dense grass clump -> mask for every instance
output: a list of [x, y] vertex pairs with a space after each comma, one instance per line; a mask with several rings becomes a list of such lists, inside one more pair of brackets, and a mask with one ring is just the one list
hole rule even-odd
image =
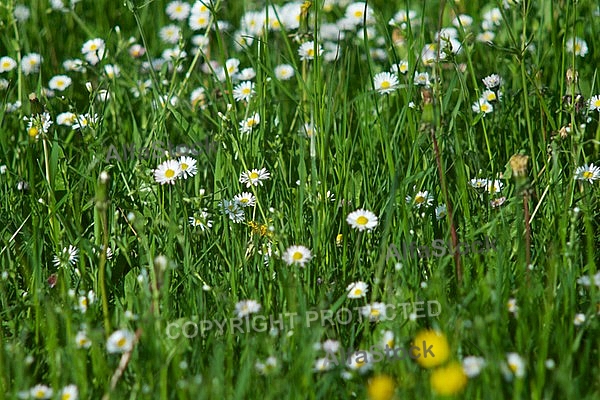
[[600, 273], [597, 267], [600, 230], [600, 94], [598, 77], [600, 9], [593, 0], [368, 1], [106, 0], [3, 0], [0, 7], [0, 398], [63, 399], [403, 399], [463, 398], [470, 399], [600, 399]]

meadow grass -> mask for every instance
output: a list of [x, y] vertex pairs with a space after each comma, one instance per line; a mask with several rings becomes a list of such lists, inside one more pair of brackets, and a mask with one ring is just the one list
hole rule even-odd
[[[596, 266], [599, 224], [600, 132], [597, 66], [600, 11], [595, 1], [425, 1], [391, 0], [355, 3], [345, 0], [295, 2], [218, 0], [180, 3], [193, 6], [191, 17], [166, 0], [3, 1], [0, 5], [0, 58], [0, 72], [0, 316], [0, 398], [107, 399], [296, 399], [345, 398], [600, 399], [600, 276]], [[425, 338], [433, 345], [434, 359], [373, 360], [366, 352], [336, 366], [328, 356], [337, 349], [369, 350], [372, 346], [409, 347]], [[425, 249], [437, 240], [462, 249], [488, 237], [495, 243], [485, 251], [434, 255]], [[404, 243], [422, 248], [399, 261], [390, 248]], [[193, 146], [192, 162], [166, 143]], [[245, 100], [236, 100], [243, 81], [254, 83]], [[294, 74], [283, 77], [276, 67], [287, 64]], [[51, 79], [64, 74], [72, 81], [62, 86]], [[171, 24], [180, 28], [180, 37], [162, 29]], [[439, 313], [427, 310], [427, 301], [439, 304]], [[192, 18], [205, 20], [205, 26], [193, 29]], [[77, 67], [63, 65], [71, 59], [83, 60]], [[253, 170], [269, 175], [254, 181]], [[42, 62], [30, 61], [32, 52], [41, 55]], [[338, 319], [348, 309], [352, 321]]]

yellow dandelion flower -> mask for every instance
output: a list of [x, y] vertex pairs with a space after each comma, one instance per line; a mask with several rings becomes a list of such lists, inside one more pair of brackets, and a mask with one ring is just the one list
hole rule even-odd
[[394, 382], [392, 378], [386, 375], [381, 375], [375, 377], [369, 381], [368, 388], [368, 396], [370, 400], [389, 400], [393, 397], [395, 388]]
[[435, 331], [430, 329], [426, 329], [417, 333], [413, 342], [415, 347], [423, 345], [423, 349], [428, 349], [431, 345], [431, 350], [435, 355], [432, 357], [419, 357], [415, 361], [425, 368], [430, 368], [438, 366], [442, 364], [448, 360], [450, 353], [448, 342], [446, 336], [441, 332]]
[[456, 394], [463, 391], [468, 381], [467, 375], [465, 373], [462, 366], [458, 362], [453, 362], [446, 366], [439, 368], [432, 372], [430, 379], [431, 387], [437, 394], [447, 396]]

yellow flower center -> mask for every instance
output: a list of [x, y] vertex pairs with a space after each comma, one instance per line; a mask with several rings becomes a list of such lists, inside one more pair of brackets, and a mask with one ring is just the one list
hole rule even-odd
[[249, 175], [250, 179], [254, 180], [259, 178], [259, 174], [255, 172], [253, 172]]
[[420, 204], [424, 203], [426, 199], [425, 198], [425, 197], [420, 195], [415, 197], [415, 202], [419, 204]]
[[175, 175], [175, 171], [172, 169], [167, 169], [165, 173], [165, 177], [169, 178], [169, 179], [174, 177]]
[[92, 51], [93, 51], [97, 50], [98, 46], [96, 44], [91, 44], [90, 49]]
[[363, 293], [361, 289], [355, 289], [354, 292], [355, 295], [358, 296], [362, 294]]
[[372, 309], [371, 311], [371, 315], [374, 316], [378, 316], [380, 315], [380, 311], [376, 309]]
[[585, 179], [589, 179], [593, 177], [593, 173], [590, 171], [585, 171], [584, 173], [583, 171], [583, 176]]
[[32, 138], [36, 137], [37, 136], [39, 132], [38, 128], [34, 127], [30, 127], [28, 131], [28, 135]]
[[9, 68], [10, 64], [8, 61], [6, 61], [2, 63], [2, 67], [5, 68]]
[[574, 49], [576, 53], [579, 53], [581, 50], [581, 45], [579, 44], [575, 44]]
[[294, 261], [298, 261], [302, 259], [303, 257], [302, 253], [298, 251], [294, 253], [292, 257]]
[[314, 50], [313, 48], [309, 48], [307, 51], [307, 55], [310, 57], [314, 57]]
[[244, 198], [240, 200], [240, 202], [245, 204], [249, 202], [249, 199], [245, 198]]
[[368, 222], [368, 218], [364, 216], [359, 216], [356, 221], [359, 225], [366, 225]]
[[391, 85], [389, 81], [383, 81], [381, 84], [381, 88], [386, 89], [390, 87]]
[[251, 92], [251, 89], [248, 87], [246, 87], [242, 89], [242, 93], [247, 95], [248, 94], [252, 93]]
[[185, 163], [181, 163], [180, 166], [181, 169], [183, 170], [187, 170], [189, 166], [187, 166], [189, 165]]
[[594, 103], [593, 103], [596, 108], [600, 108], [600, 98], [596, 100], [595, 99]]
[[518, 366], [515, 364], [509, 364], [509, 367], [512, 372], [515, 373], [517, 372]]
[[122, 337], [124, 338], [119, 339], [116, 344], [120, 348], [125, 346], [127, 342], [126, 338]]
[[358, 10], [354, 12], [354, 16], [357, 18], [359, 18], [363, 16], [363, 11], [359, 10]]
[[70, 400], [72, 397], [70, 393], [65, 393], [61, 396], [61, 400]]

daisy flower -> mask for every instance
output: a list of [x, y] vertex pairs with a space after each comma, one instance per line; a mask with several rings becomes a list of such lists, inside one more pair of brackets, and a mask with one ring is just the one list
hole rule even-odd
[[330, 362], [328, 358], [327, 357], [323, 357], [316, 360], [313, 369], [314, 372], [322, 372], [332, 370], [335, 365], [334, 363]]
[[405, 10], [399, 10], [394, 16], [388, 23], [389, 25], [394, 26], [398, 26], [402, 29], [407, 29], [407, 23], [409, 23], [416, 18], [417, 12], [413, 10], [408, 10], [408, 12]]
[[266, 359], [264, 363], [259, 361], [255, 362], [255, 367], [259, 373], [263, 375], [267, 375], [271, 373], [277, 369], [278, 363], [276, 358], [271, 356]]
[[492, 194], [501, 192], [502, 189], [504, 185], [503, 184], [500, 180], [488, 180], [486, 189], [488, 193]]
[[239, 223], [245, 220], [244, 211], [237, 201], [222, 200], [220, 204], [221, 208], [222, 208], [224, 213], [235, 223]]
[[236, 201], [240, 206], [245, 207], [251, 207], [255, 205], [256, 203], [256, 198], [252, 193], [244, 192], [240, 194], [239, 194], [234, 197], [234, 201]]
[[501, 77], [500, 76], [496, 74], [492, 74], [482, 79], [482, 81], [487, 89], [493, 89], [501, 85], [503, 81]]
[[107, 341], [106, 346], [108, 353], [122, 353], [131, 351], [133, 348], [133, 344], [135, 337], [131, 331], [127, 330], [117, 330], [111, 334]]
[[189, 15], [191, 8], [189, 4], [178, 0], [169, 2], [166, 8], [166, 13], [171, 20], [183, 21], [187, 19]]
[[37, 139], [41, 133], [46, 134], [53, 122], [48, 112], [45, 112], [41, 114], [33, 115], [30, 117], [24, 117], [24, 120], [28, 122], [27, 128], [27, 132], [29, 136], [33, 139]]
[[90, 64], [95, 65], [104, 57], [105, 53], [105, 43], [103, 39], [99, 38], [95, 38], [87, 41], [83, 45], [81, 51], [85, 58]]
[[595, 95], [591, 97], [588, 103], [589, 110], [592, 111], [596, 111], [600, 112], [600, 95]]
[[83, 348], [87, 349], [87, 348], [91, 347], [92, 342], [91, 341], [88, 337], [86, 332], [82, 330], [77, 333], [75, 337], [75, 341], [77, 348]]
[[65, 386], [62, 390], [60, 396], [60, 400], [77, 400], [79, 395], [77, 386], [72, 384], [71, 385]]
[[374, 75], [374, 85], [375, 89], [381, 94], [385, 94], [390, 93], [397, 89], [399, 83], [398, 78], [394, 75], [388, 72], [382, 72]]
[[242, 172], [240, 175], [239, 182], [246, 185], [246, 187], [257, 186], [259, 185], [263, 186], [263, 181], [270, 178], [270, 174], [265, 168], [259, 169], [261, 170], [256, 169], [252, 169], [251, 171]]
[[238, 318], [242, 318], [247, 316], [251, 314], [259, 312], [261, 309], [261, 305], [254, 300], [245, 300], [238, 302], [235, 306], [235, 312]]
[[294, 76], [295, 72], [292, 66], [288, 64], [282, 64], [275, 67], [274, 70], [275, 77], [279, 80], [288, 80], [292, 78]]
[[299, 245], [295, 245], [290, 247], [286, 250], [282, 256], [282, 259], [289, 265], [296, 264], [301, 267], [304, 267], [306, 263], [310, 261], [312, 257], [311, 251], [307, 248], [303, 246]]
[[516, 316], [518, 315], [518, 309], [517, 300], [514, 298], [510, 298], [507, 303], [507, 307], [508, 311]]
[[36, 385], [30, 389], [30, 396], [34, 399], [50, 399], [53, 395], [53, 390], [49, 387], [45, 385], [41, 384], [37, 384], [39, 385]]
[[166, 160], [157, 167], [154, 171], [154, 177], [155, 181], [163, 185], [168, 183], [174, 184], [178, 177], [181, 175], [182, 171], [179, 162], [175, 160]]
[[391, 330], [387, 330], [383, 332], [383, 335], [381, 341], [381, 347], [385, 349], [387, 345], [387, 348], [394, 349], [396, 343], [395, 339], [394, 334]]
[[468, 356], [463, 359], [462, 365], [465, 373], [469, 378], [472, 378], [478, 376], [485, 365], [485, 359], [481, 357], [472, 356]]
[[360, 209], [352, 212], [347, 216], [346, 220], [349, 225], [353, 228], [357, 229], [360, 231], [368, 230], [370, 231], [375, 228], [378, 224], [378, 218], [375, 214], [368, 210]]
[[473, 102], [472, 108], [473, 112], [478, 113], [482, 113], [484, 116], [489, 113], [493, 112], [493, 108], [492, 104], [488, 102], [485, 98], [479, 98], [474, 104]]
[[323, 346], [319, 346], [325, 351], [331, 353], [336, 353], [339, 351], [340, 347], [340, 342], [335, 340], [329, 339], [325, 340], [322, 345]]
[[12, 58], [7, 56], [3, 56], [5, 57], [0, 58], [0, 73], [7, 72], [8, 72], [14, 69], [17, 65], [16, 61]]
[[[244, 81], [248, 81], [254, 79], [256, 76], [256, 72], [252, 67], [248, 67], [241, 70], [235, 78]], [[254, 89], [254, 84], [253, 87]]]
[[188, 23], [189, 27], [194, 31], [204, 29], [208, 27], [210, 22], [210, 12], [199, 12], [198, 13], [192, 12], [189, 18]]
[[[310, 41], [303, 43], [298, 50], [298, 53], [302, 61], [307, 60], [313, 60], [315, 56], [315, 45], [314, 41]], [[317, 55], [321, 55], [323, 52], [321, 45], [317, 45]]]
[[492, 208], [497, 208], [504, 204], [505, 200], [506, 202], [506, 197], [504, 196], [498, 198], [490, 200], [490, 204]]
[[394, 73], [398, 73], [405, 74], [408, 72], [409, 68], [409, 66], [408, 61], [404, 60], [403, 59], [400, 63], [392, 65], [391, 70]]
[[23, 22], [27, 20], [30, 16], [30, 11], [28, 7], [24, 5], [20, 4], [16, 4], [18, 5], [15, 5], [13, 14], [16, 20], [20, 22]]
[[415, 85], [419, 85], [421, 86], [428, 87], [430, 86], [429, 75], [426, 71], [422, 73], [415, 73], [414, 82]]
[[236, 58], [231, 58], [227, 60], [226, 59], [225, 67], [229, 76], [233, 76], [238, 73], [239, 70], [240, 60]]
[[447, 207], [445, 204], [441, 204], [435, 208], [436, 219], [439, 220], [445, 218], [447, 214]]
[[40, 54], [34, 53], [29, 53], [22, 58], [21, 63], [21, 68], [24, 74], [27, 75], [33, 74], [39, 72], [40, 67], [43, 60]]
[[196, 160], [194, 158], [186, 156], [181, 156], [178, 161], [181, 172], [181, 178], [185, 179], [195, 176], [197, 172]]
[[159, 34], [160, 37], [163, 42], [171, 44], [175, 44], [179, 41], [179, 37], [181, 32], [180, 28], [176, 25], [171, 24], [165, 26], [160, 29]]
[[55, 90], [63, 91], [70, 86], [72, 82], [71, 78], [65, 75], [57, 75], [50, 79], [48, 86], [50, 89]]
[[575, 315], [574, 320], [574, 324], [575, 326], [579, 326], [583, 324], [586, 320], [586, 318], [585, 314], [579, 313]]
[[472, 187], [477, 189], [484, 188], [487, 186], [487, 179], [477, 178], [472, 178], [469, 183]]
[[66, 71], [75, 72], [85, 72], [85, 67], [83, 61], [79, 59], [68, 59], [63, 62], [63, 67]]
[[595, 167], [593, 163], [588, 166], [588, 164], [581, 166], [577, 167], [575, 174], [575, 180], [586, 180], [590, 183], [600, 178], [600, 167], [596, 166]]
[[370, 321], [374, 322], [376, 321], [383, 320], [385, 321], [387, 317], [386, 314], [386, 308], [384, 303], [376, 302], [365, 306], [361, 308], [361, 312], [364, 317], [368, 317]]
[[254, 113], [253, 115], [244, 120], [240, 122], [240, 132], [243, 134], [249, 134], [260, 122], [260, 116], [258, 113]]
[[354, 352], [351, 356], [348, 364], [348, 368], [352, 370], [359, 371], [361, 374], [366, 372], [371, 369], [372, 369], [373, 365], [373, 357], [371, 353], [367, 351], [361, 350], [363, 351], [358, 351]]
[[108, 64], [104, 66], [104, 70], [106, 75], [109, 79], [112, 79], [120, 76], [120, 67], [117, 65]]
[[[237, 85], [233, 90], [233, 97], [236, 102], [243, 101], [248, 102], [255, 93], [254, 88], [255, 86], [253, 82], [246, 81]], [[257, 115], [259, 114], [254, 114]]]
[[588, 54], [588, 47], [586, 41], [578, 37], [573, 37], [568, 39], [566, 43], [566, 52], [573, 53], [577, 56], [584, 57]]
[[507, 364], [510, 371], [508, 371], [518, 378], [524, 377], [525, 373], [525, 364], [522, 358], [516, 353], [507, 353]]
[[194, 227], [199, 227], [203, 232], [207, 230], [212, 227], [213, 220], [210, 220], [210, 215], [206, 210], [202, 210], [204, 211], [201, 211], [199, 217], [194, 217], [196, 216], [189, 217], [189, 221], [191, 226]]
[[493, 43], [493, 41], [495, 37], [495, 33], [491, 31], [485, 31], [483, 32], [478, 34], [476, 38], [477, 40], [478, 41], [484, 43]]
[[368, 291], [368, 286], [365, 282], [361, 281], [360, 281], [352, 283], [348, 286], [346, 290], [348, 291], [348, 298], [355, 299], [365, 297], [365, 296]]
[[431, 206], [433, 203], [433, 196], [427, 191], [420, 191], [414, 196], [414, 200], [411, 196], [406, 196], [406, 202], [409, 203], [413, 203], [414, 207], [418, 209], [422, 207], [422, 206], [427, 207]]
[[69, 265], [73, 266], [78, 260], [78, 254], [79, 250], [75, 247], [71, 245], [68, 247], [63, 248], [62, 252], [57, 255], [55, 255], [53, 259], [53, 263], [55, 267], [65, 267]]
[[496, 93], [496, 92], [489, 89], [486, 89], [482, 94], [481, 98], [490, 103], [499, 100], [501, 97], [501, 92]]
[[80, 296], [78, 300], [78, 307], [80, 312], [85, 314], [88, 308], [89, 301], [87, 297], [85, 296]]
[[454, 18], [452, 22], [453, 25], [458, 28], [461, 26], [465, 28], [469, 27], [471, 26], [473, 22], [473, 18], [470, 16], [465, 14], [461, 14]]
[[92, 115], [88, 113], [85, 114], [81, 114], [76, 116], [76, 120], [77, 121], [72, 124], [72, 129], [74, 130], [79, 129], [81, 130], [86, 127], [93, 127], [97, 124], [98, 120], [98, 115], [96, 114]]

